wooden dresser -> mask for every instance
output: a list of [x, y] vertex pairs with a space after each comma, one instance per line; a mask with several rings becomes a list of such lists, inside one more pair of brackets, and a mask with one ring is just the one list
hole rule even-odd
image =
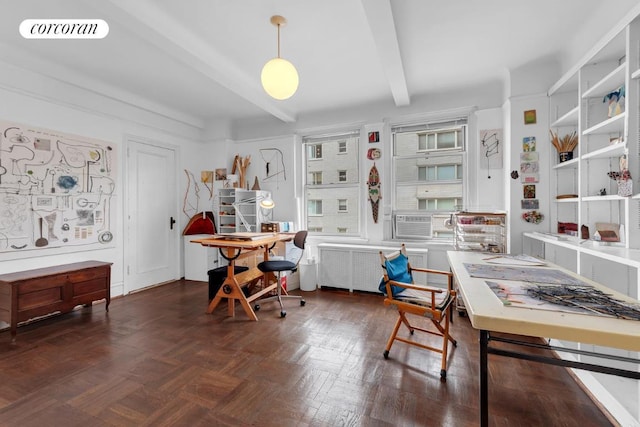
[[78, 305], [90, 305], [93, 301], [105, 299], [107, 312], [110, 301], [110, 275], [112, 263], [96, 261], [85, 261], [62, 265], [4, 274], [0, 275], [0, 320], [10, 324], [12, 339], [15, 339], [18, 323], [50, 314], [68, 312]]

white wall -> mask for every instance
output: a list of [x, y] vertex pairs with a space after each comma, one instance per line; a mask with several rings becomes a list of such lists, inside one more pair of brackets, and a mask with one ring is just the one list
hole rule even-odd
[[[0, 271], [4, 273], [92, 259], [112, 262], [112, 296], [121, 295], [124, 291], [124, 252], [126, 223], [124, 214], [126, 207], [126, 152], [125, 139], [127, 135], [134, 135], [143, 139], [177, 147], [180, 168], [198, 170], [215, 168], [215, 162], [209, 162], [210, 156], [201, 155], [211, 149], [196, 139], [201, 130], [177, 121], [153, 114], [148, 111], [101, 96], [0, 61], [0, 117], [5, 120], [97, 139], [111, 143], [117, 150], [117, 173], [116, 202], [117, 210], [114, 220], [114, 247], [86, 251], [70, 252], [60, 249], [42, 249], [23, 254], [1, 254], [0, 259]], [[177, 231], [181, 231], [188, 220], [184, 215], [179, 220]], [[179, 184], [181, 190], [187, 186], [185, 174]], [[219, 164], [225, 164], [222, 157]]]

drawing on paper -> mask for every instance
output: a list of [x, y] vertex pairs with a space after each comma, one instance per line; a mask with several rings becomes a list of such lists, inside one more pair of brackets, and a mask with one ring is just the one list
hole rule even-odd
[[91, 244], [109, 244], [114, 240], [114, 234], [112, 216], [115, 208], [116, 154], [113, 146], [102, 141], [14, 123], [0, 121], [0, 246], [0, 252], [13, 252], [44, 248], [69, 247]]

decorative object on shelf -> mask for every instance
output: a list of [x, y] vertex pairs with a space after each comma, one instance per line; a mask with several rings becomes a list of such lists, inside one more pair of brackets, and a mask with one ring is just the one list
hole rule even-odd
[[578, 198], [578, 195], [576, 194], [558, 194], [556, 197], [556, 199], [560, 200], [563, 199]]
[[575, 131], [570, 134], [568, 134], [561, 138], [550, 129], [551, 142], [559, 153], [559, 159], [560, 163], [573, 159], [573, 152], [576, 147], [578, 143], [578, 136]]
[[527, 211], [522, 214], [522, 219], [526, 222], [537, 224], [541, 223], [544, 219], [544, 215], [541, 213], [535, 210], [531, 211]]
[[513, 180], [514, 178], [514, 180], [519, 178], [519, 174], [517, 170], [512, 170], [514, 171], [511, 171], [510, 175]]
[[606, 196], [607, 194], [606, 188], [603, 188], [599, 190], [599, 195], [602, 196]]
[[379, 142], [379, 131], [373, 131], [368, 133], [368, 142], [371, 143], [375, 143]]
[[625, 86], [623, 85], [611, 92], [604, 96], [603, 103], [608, 103], [608, 117], [610, 118], [620, 114], [624, 112], [625, 96]]
[[370, 160], [376, 160], [381, 158], [381, 150], [378, 148], [369, 148], [367, 152], [367, 158]]
[[594, 234], [594, 240], [598, 241], [609, 242], [619, 242], [620, 240], [619, 234], [620, 226], [619, 224], [613, 223], [596, 222], [595, 226], [597, 231]]
[[573, 236], [577, 236], [577, 233], [578, 227], [577, 223], [567, 222], [558, 222], [557, 231], [560, 234], [565, 234]]
[[258, 177], [256, 176], [254, 180], [254, 183], [251, 189], [252, 190], [260, 190], [260, 187]]
[[524, 123], [525, 125], [532, 124], [536, 124], [537, 122], [536, 114], [536, 110], [526, 110], [528, 111], [524, 111]]
[[381, 200], [380, 186], [381, 186], [379, 173], [374, 161], [374, 165], [370, 168], [369, 177], [367, 183], [369, 196], [368, 198], [371, 204], [374, 223], [378, 223], [379, 203], [380, 198]]
[[[487, 130], [479, 130], [482, 156], [486, 161], [481, 161], [480, 164], [482, 169], [499, 169], [503, 168], [502, 157], [503, 146], [502, 129], [491, 129]], [[489, 171], [487, 178], [491, 178]]]
[[617, 182], [618, 188], [618, 195], [622, 197], [627, 197], [632, 195], [632, 181], [630, 173], [628, 169], [628, 161], [626, 155], [622, 155], [619, 160], [620, 172], [615, 171], [611, 171], [607, 173], [609, 177]]
[[531, 152], [536, 151], [536, 138], [537, 137], [534, 136], [530, 137], [524, 137], [523, 140], [523, 144], [522, 151], [525, 152]]
[[250, 164], [251, 157], [250, 155], [243, 158], [239, 155], [235, 155], [232, 170], [232, 174], [238, 172], [239, 178], [239, 182], [238, 187], [242, 189], [247, 189], [246, 173], [247, 169]]
[[590, 238], [590, 234], [588, 226], [584, 225], [582, 225], [581, 228], [581, 238], [585, 240], [587, 240]]
[[238, 175], [234, 174], [228, 174], [230, 175], [226, 175], [225, 184], [224, 183], [224, 188], [235, 188], [237, 185], [238, 179]]
[[293, 64], [280, 56], [280, 27], [287, 23], [286, 19], [279, 15], [273, 15], [270, 20], [271, 24], [277, 27], [277, 57], [272, 59], [265, 64], [261, 73], [261, 82], [265, 92], [275, 99], [280, 100], [285, 100], [294, 95], [298, 88], [299, 80], [297, 71]]

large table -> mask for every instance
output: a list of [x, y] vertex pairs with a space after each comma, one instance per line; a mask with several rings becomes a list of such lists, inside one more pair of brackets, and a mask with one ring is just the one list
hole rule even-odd
[[[491, 278], [473, 277], [463, 264], [490, 264], [489, 259], [496, 254], [448, 251], [447, 257], [458, 288], [458, 296], [463, 298], [471, 325], [480, 332], [480, 420], [482, 426], [488, 426], [488, 354], [493, 354], [620, 376], [629, 378], [640, 379], [640, 371], [619, 369], [602, 365], [555, 358], [490, 346], [490, 341], [504, 342], [521, 349], [525, 347], [535, 347], [609, 359], [639, 364], [640, 360], [581, 350], [574, 350], [505, 337], [492, 336], [490, 332], [495, 332], [536, 337], [550, 338], [609, 347], [636, 352], [640, 351], [640, 321], [600, 316], [508, 306], [501, 301], [485, 282]], [[616, 298], [638, 304], [638, 301], [573, 273], [561, 267], [547, 263], [545, 266], [534, 267], [544, 274], [544, 269], [559, 270], [611, 295]]]
[[[224, 258], [228, 260], [227, 275], [222, 285], [209, 305], [207, 311], [209, 315], [224, 298], [228, 302], [228, 316], [235, 317], [235, 301], [239, 302], [247, 315], [252, 320], [257, 321], [258, 319], [252, 307], [251, 302], [274, 290], [277, 285], [271, 273], [264, 273], [255, 267], [235, 275], [235, 261], [242, 252], [259, 250], [263, 250], [263, 259], [268, 260], [270, 251], [278, 242], [292, 240], [292, 233], [254, 233], [239, 233], [235, 236], [231, 234], [223, 235], [213, 235], [212, 237], [192, 240], [191, 243], [198, 243], [204, 246], [217, 247]], [[242, 290], [242, 286], [262, 277], [263, 285], [261, 290], [247, 297]]]

